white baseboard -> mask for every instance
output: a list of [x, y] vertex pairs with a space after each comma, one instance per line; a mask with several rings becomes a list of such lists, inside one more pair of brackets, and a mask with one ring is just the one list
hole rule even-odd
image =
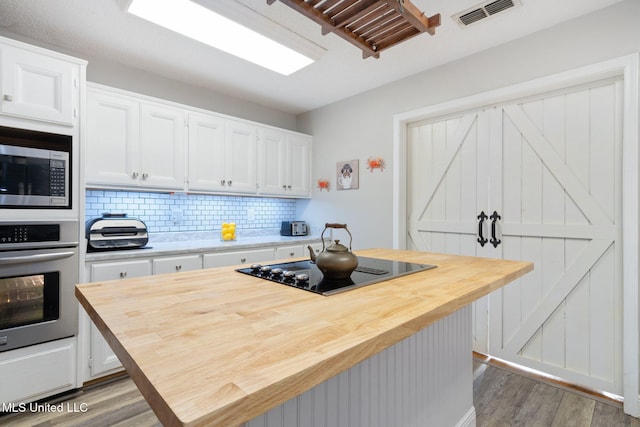
[[476, 425], [476, 417], [475, 408], [473, 405], [467, 412], [458, 422], [455, 427], [475, 427]]

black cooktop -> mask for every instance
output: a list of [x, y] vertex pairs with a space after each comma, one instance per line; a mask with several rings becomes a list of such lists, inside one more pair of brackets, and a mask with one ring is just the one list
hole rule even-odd
[[237, 269], [236, 271], [266, 280], [324, 295], [330, 295], [413, 273], [435, 268], [435, 265], [409, 263], [400, 261], [363, 257], [358, 257], [358, 266], [348, 279], [336, 280], [324, 279], [323, 274], [312, 261], [308, 260], [266, 265], [254, 264], [250, 267]]

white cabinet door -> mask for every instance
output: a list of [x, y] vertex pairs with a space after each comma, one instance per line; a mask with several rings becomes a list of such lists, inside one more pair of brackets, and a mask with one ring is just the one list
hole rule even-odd
[[74, 81], [77, 86], [77, 66], [73, 64], [63, 60], [11, 46], [0, 45], [2, 69], [1, 84], [2, 90], [1, 111], [5, 114], [68, 125], [73, 125], [75, 121], [74, 112]]
[[93, 88], [87, 88], [87, 134], [85, 175], [87, 184], [137, 186], [139, 174], [139, 103], [133, 98], [110, 93]]
[[311, 162], [310, 156], [311, 150], [311, 137], [295, 134], [289, 134], [287, 140], [287, 192], [289, 196], [310, 197], [310, 186], [311, 172], [310, 168]]
[[236, 265], [255, 263], [261, 263], [274, 260], [274, 250], [270, 248], [268, 249], [261, 249], [241, 251], [213, 253], [204, 254], [203, 259], [204, 268], [211, 268]]
[[[92, 282], [104, 281], [145, 276], [151, 275], [152, 271], [151, 260], [136, 260], [134, 261], [122, 261], [92, 264], [90, 268]], [[119, 360], [93, 323], [90, 324], [90, 353], [91, 357], [90, 372], [91, 377], [95, 377], [119, 368], [123, 365]]]
[[311, 137], [272, 129], [264, 128], [260, 132], [258, 156], [260, 181], [259, 186], [261, 195], [278, 195], [296, 197], [308, 197], [310, 193], [310, 165]]
[[[73, 337], [53, 341], [5, 352], [0, 352], [0, 371], [2, 375], [3, 387], [0, 387], [0, 402], [7, 404], [11, 402], [30, 402], [54, 395], [77, 387], [76, 380], [76, 341]], [[2, 421], [2, 425], [10, 425], [11, 421], [6, 424]]]
[[185, 114], [183, 110], [156, 103], [142, 102], [137, 98], [93, 87], [87, 87], [87, 112], [86, 181], [88, 185], [115, 187], [128, 187], [173, 190], [184, 190], [186, 175], [186, 131]]
[[188, 189], [194, 191], [222, 191], [227, 180], [225, 167], [227, 147], [226, 149], [225, 119], [214, 115], [189, 113], [189, 160], [188, 164], [189, 172]]
[[259, 190], [261, 194], [278, 195], [282, 195], [286, 194], [286, 146], [287, 140], [286, 133], [281, 131], [266, 128], [260, 130], [259, 146], [258, 153], [258, 166], [260, 179]]
[[256, 153], [257, 143], [257, 129], [254, 125], [234, 120], [226, 120], [226, 143], [225, 164], [226, 176], [223, 188], [225, 191], [237, 193], [256, 193], [257, 187]]
[[172, 273], [184, 271], [189, 271], [202, 269], [202, 259], [201, 255], [190, 255], [186, 256], [182, 256], [158, 258], [153, 260], [153, 275], [159, 274]]
[[185, 111], [160, 104], [142, 102], [140, 106], [140, 168], [139, 173], [140, 185], [144, 187], [181, 190], [185, 189], [186, 168]]

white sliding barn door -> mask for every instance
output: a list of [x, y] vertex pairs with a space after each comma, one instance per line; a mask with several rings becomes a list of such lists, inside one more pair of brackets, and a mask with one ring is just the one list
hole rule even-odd
[[[535, 265], [533, 272], [474, 305], [474, 348], [500, 358], [549, 373], [599, 390], [622, 395], [622, 271], [621, 227], [622, 161], [621, 157], [623, 81], [611, 79], [582, 86], [409, 125], [407, 131], [408, 176], [407, 181], [408, 247], [421, 250], [533, 261]], [[487, 218], [482, 221], [478, 218], [483, 211]], [[488, 241], [479, 244], [480, 235]]]

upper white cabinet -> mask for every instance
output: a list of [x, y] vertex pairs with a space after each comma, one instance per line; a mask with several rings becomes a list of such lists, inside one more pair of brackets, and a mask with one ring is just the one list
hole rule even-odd
[[41, 49], [33, 48], [33, 50], [4, 43], [5, 39], [0, 39], [1, 89], [0, 110], [2, 114], [24, 118], [67, 125], [75, 125], [78, 112], [78, 100], [75, 94], [79, 89], [80, 73], [78, 63], [66, 60], [64, 56], [48, 53]]
[[211, 114], [189, 113], [189, 178], [188, 187], [190, 191], [198, 191], [255, 194], [257, 185], [256, 170], [256, 151], [257, 127], [249, 123], [229, 119]]
[[90, 84], [87, 91], [87, 113], [86, 182], [89, 187], [108, 188], [136, 187], [151, 190], [172, 190], [209, 193], [242, 194], [293, 197], [310, 197], [310, 170], [311, 136], [278, 129], [193, 108], [138, 95], [98, 85]]
[[258, 156], [259, 172], [259, 194], [268, 195], [299, 197], [310, 197], [310, 167], [311, 137], [305, 135], [268, 128], [263, 128], [260, 132]]
[[174, 189], [180, 190], [185, 188], [186, 169], [186, 116], [183, 110], [159, 104], [147, 103], [140, 103], [140, 166], [137, 177], [142, 186], [155, 188]]
[[227, 120], [226, 129], [227, 150], [225, 154], [225, 167], [227, 178], [225, 184], [225, 188], [231, 192], [255, 193], [257, 188], [256, 154], [257, 140], [257, 127], [251, 124], [244, 122], [232, 120]]
[[110, 94], [94, 89], [88, 89], [87, 98], [87, 135], [85, 173], [87, 183], [93, 184], [132, 185], [134, 181], [133, 172], [138, 169], [139, 147], [138, 141], [139, 129], [139, 109], [138, 103], [135, 99], [119, 95]]
[[185, 115], [184, 111], [170, 106], [148, 102], [142, 102], [133, 97], [89, 87], [87, 93], [87, 113], [86, 182], [90, 185], [118, 187], [141, 187], [157, 189], [183, 190], [185, 186], [186, 168], [186, 140]]
[[189, 176], [188, 185], [190, 190], [201, 191], [221, 191], [225, 180], [226, 146], [225, 119], [214, 115], [191, 113], [189, 117]]

